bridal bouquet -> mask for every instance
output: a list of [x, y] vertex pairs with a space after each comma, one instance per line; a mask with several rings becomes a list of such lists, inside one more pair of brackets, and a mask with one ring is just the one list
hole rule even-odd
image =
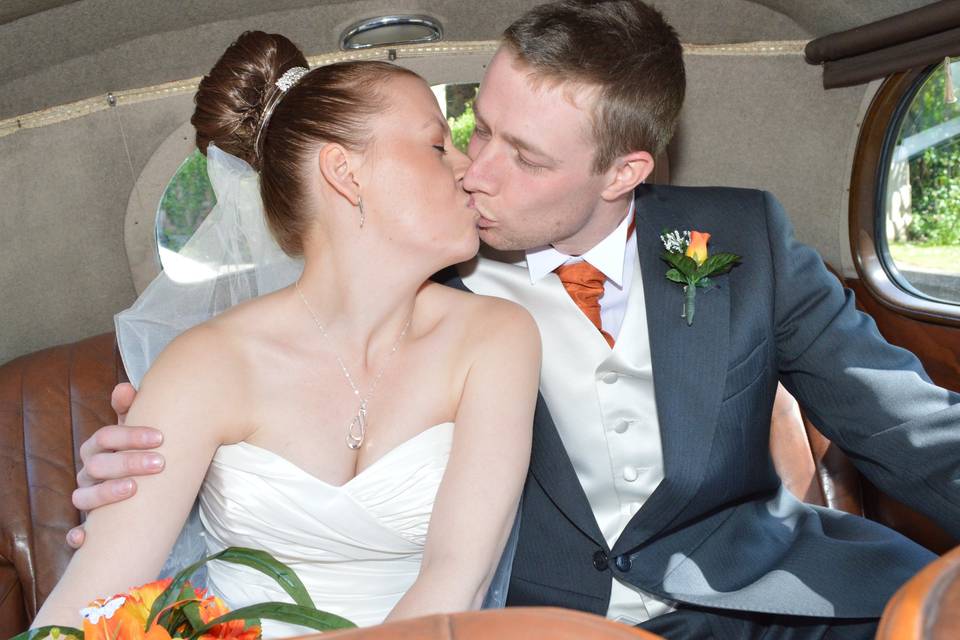
[[[41, 640], [49, 636], [55, 640], [205, 640], [258, 640], [261, 634], [261, 619], [270, 619], [323, 631], [356, 627], [353, 623], [341, 617], [316, 609], [304, 586], [293, 570], [263, 551], [238, 547], [229, 547], [186, 568], [174, 577], [149, 583], [110, 598], [96, 600], [80, 612], [83, 618], [83, 629], [61, 626], [48, 626], [25, 631], [10, 640]], [[248, 566], [273, 578], [295, 603], [275, 602], [261, 603], [229, 611], [220, 599], [192, 586], [187, 580], [201, 565], [212, 560], [220, 560]]]

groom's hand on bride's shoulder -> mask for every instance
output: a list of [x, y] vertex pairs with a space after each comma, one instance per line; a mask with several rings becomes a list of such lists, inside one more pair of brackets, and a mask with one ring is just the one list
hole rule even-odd
[[[81, 445], [80, 452], [82, 467], [77, 476], [77, 488], [72, 495], [73, 506], [82, 511], [91, 511], [102, 506], [123, 500], [135, 494], [136, 489], [135, 477], [157, 473], [163, 469], [164, 460], [161, 454], [149, 450], [158, 447], [162, 442], [162, 432], [149, 427], [131, 426], [125, 425], [126, 416], [136, 396], [136, 392], [132, 385], [124, 383], [116, 386], [111, 394], [111, 405], [117, 416], [117, 424], [102, 427]], [[67, 543], [75, 549], [83, 545], [84, 531], [82, 525], [70, 530], [67, 534]]]

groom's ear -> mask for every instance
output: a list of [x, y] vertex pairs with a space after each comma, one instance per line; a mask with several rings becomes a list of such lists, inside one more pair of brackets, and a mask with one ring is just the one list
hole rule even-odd
[[322, 176], [328, 185], [347, 200], [354, 206], [357, 206], [359, 199], [359, 185], [355, 179], [351, 156], [343, 146], [335, 143], [327, 143], [320, 150], [318, 156], [319, 169]]
[[655, 163], [652, 155], [645, 151], [635, 151], [616, 158], [610, 168], [605, 172], [607, 177], [605, 188], [601, 193], [601, 197], [605, 200], [612, 201], [617, 199], [627, 193], [631, 192], [653, 172]]

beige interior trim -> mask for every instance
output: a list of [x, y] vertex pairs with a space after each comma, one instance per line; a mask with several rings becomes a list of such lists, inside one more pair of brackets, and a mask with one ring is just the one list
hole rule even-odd
[[[135, 89], [119, 91], [0, 120], [0, 138], [24, 129], [36, 128], [80, 118], [116, 106], [133, 104], [195, 92], [200, 79], [196, 77], [188, 79]], [[436, 56], [455, 56], [487, 53], [492, 55], [498, 45], [498, 41], [490, 40], [375, 48], [348, 52], [336, 52], [307, 57], [311, 67], [353, 60], [378, 60], [411, 59]], [[683, 44], [686, 55], [731, 56], [785, 56], [802, 55], [806, 41], [761, 41], [745, 43], [701, 45], [697, 44]]]
[[807, 40], [787, 40], [785, 41], [759, 41], [743, 43], [702, 45], [696, 44], [683, 44], [685, 55], [734, 56], [802, 56]]
[[157, 246], [156, 230], [158, 206], [170, 181], [180, 167], [195, 148], [195, 131], [188, 120], [165, 139], [150, 158], [138, 177], [129, 197], [124, 224], [124, 242], [132, 277], [137, 294], [141, 294], [146, 287], [162, 271]]

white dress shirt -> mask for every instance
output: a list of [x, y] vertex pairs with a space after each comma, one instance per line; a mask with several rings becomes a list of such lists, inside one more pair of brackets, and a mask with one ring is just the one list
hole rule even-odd
[[526, 252], [526, 261], [531, 283], [535, 284], [564, 264], [585, 261], [601, 271], [606, 278], [604, 285], [604, 292], [600, 300], [602, 328], [616, 340], [619, 334], [626, 311], [628, 298], [634, 270], [632, 266], [638, 262], [636, 243], [630, 241], [633, 236], [627, 234], [634, 216], [634, 204], [632, 200], [627, 215], [616, 229], [587, 252], [578, 257], [567, 255], [550, 246], [530, 250]]

